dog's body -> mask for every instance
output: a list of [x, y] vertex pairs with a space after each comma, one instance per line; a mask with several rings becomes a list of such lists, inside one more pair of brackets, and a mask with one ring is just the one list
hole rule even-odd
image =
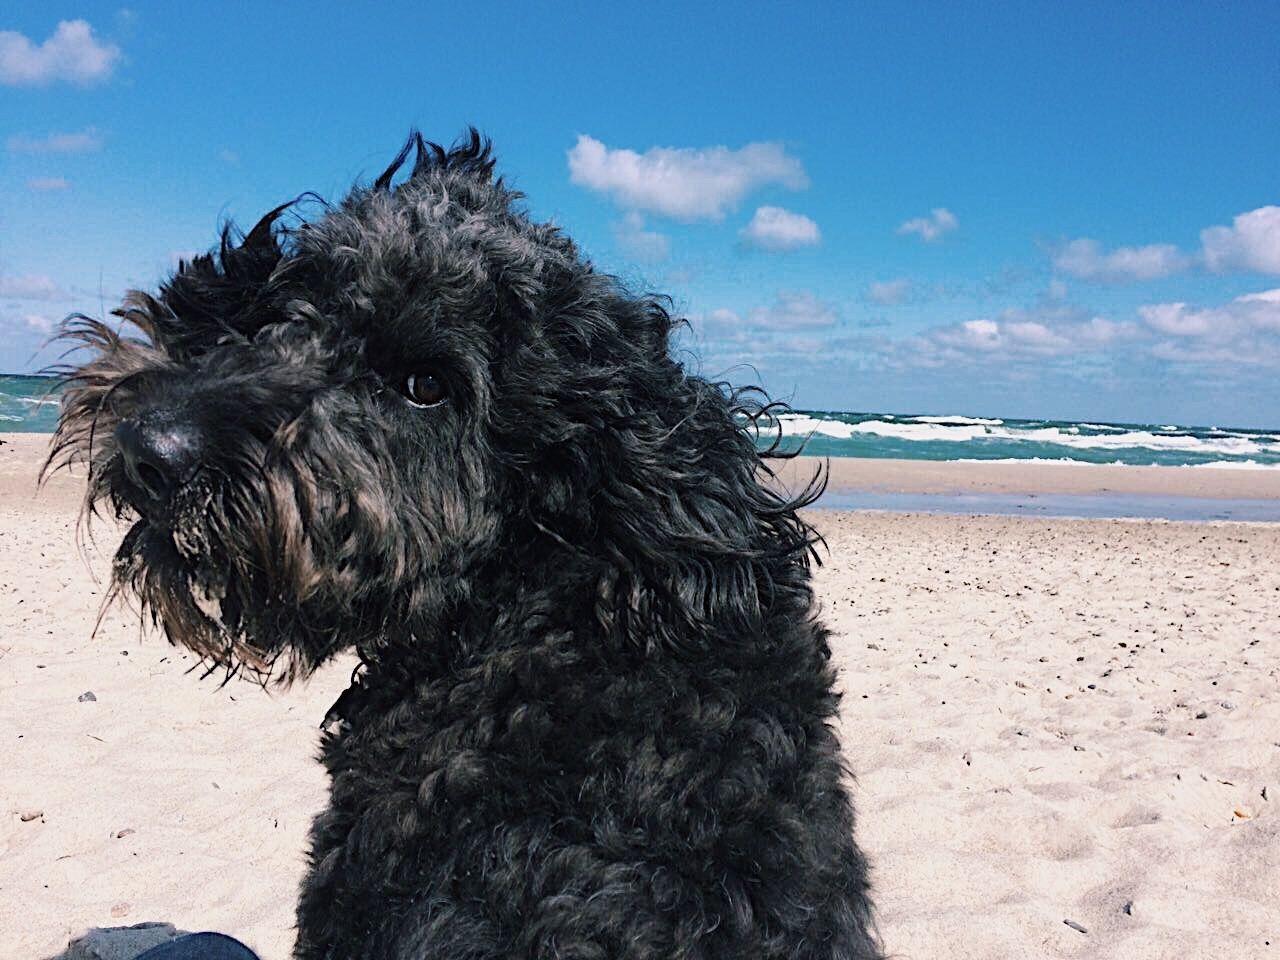
[[148, 335], [135, 341], [83, 317], [70, 330], [97, 354], [71, 373], [52, 463], [83, 457], [90, 465], [89, 507], [103, 500], [138, 519], [116, 556], [117, 585], [133, 589], [171, 638], [219, 664], [304, 674], [343, 648], [359, 651], [363, 673], [333, 709], [322, 757], [332, 777], [332, 802], [313, 827], [310, 871], [299, 903], [297, 958], [377, 958], [866, 958], [879, 956], [837, 741], [829, 725], [838, 708], [825, 630], [813, 619], [807, 557], [814, 537], [789, 502], [766, 489], [753, 432], [761, 408], [686, 372], [668, 356], [668, 312], [594, 272], [556, 228], [531, 222], [492, 171], [487, 146], [476, 137], [447, 153], [414, 137], [418, 157], [407, 181], [391, 184], [410, 147], [378, 181], [311, 223], [282, 231], [274, 210], [242, 241], [182, 267], [156, 297], [132, 294], [121, 314]]

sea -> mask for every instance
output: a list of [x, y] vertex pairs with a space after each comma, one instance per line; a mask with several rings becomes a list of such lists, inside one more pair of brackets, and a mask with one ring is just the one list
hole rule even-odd
[[[804, 453], [816, 456], [911, 459], [941, 461], [1055, 461], [1098, 464], [1148, 465], [1250, 469], [1280, 469], [1280, 429], [1253, 429], [1211, 426], [1040, 420], [952, 415], [827, 411], [796, 411], [779, 417], [787, 447], [804, 446]], [[43, 377], [0, 374], [0, 432], [53, 432], [60, 402], [57, 381]]]
[[1280, 429], [1250, 429], [1234, 427], [1040, 420], [952, 415], [819, 411], [797, 412], [780, 416], [786, 438], [807, 438], [804, 452], [818, 456], [918, 459], [944, 461], [1048, 461], [1139, 466], [1222, 467], [1240, 469], [1280, 468]]
[[60, 393], [57, 380], [45, 377], [0, 374], [0, 433], [13, 432], [52, 433], [56, 426], [59, 411]]
[[[795, 411], [779, 416], [786, 449], [803, 445], [805, 454], [830, 457], [881, 458], [940, 461], [1041, 462], [1261, 470], [1280, 470], [1280, 430], [1162, 423], [1039, 420], [953, 414], [834, 411]], [[828, 506], [972, 513], [981, 512], [1083, 516], [1121, 516], [1190, 519], [1280, 520], [1280, 501], [1198, 501], [1191, 498], [1156, 498], [1005, 497], [993, 495], [957, 499], [930, 495], [867, 495], [856, 502], [828, 502]], [[0, 432], [53, 432], [60, 402], [57, 381], [44, 377], [0, 375]]]

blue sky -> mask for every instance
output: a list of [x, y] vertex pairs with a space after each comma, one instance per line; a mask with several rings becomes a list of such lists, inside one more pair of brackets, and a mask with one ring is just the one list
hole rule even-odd
[[405, 4], [223, 3], [203, 10], [156, 3], [11, 4], [0, 16], [0, 371], [34, 370], [54, 358], [39, 346], [63, 315], [109, 311], [128, 287], [154, 287], [178, 256], [210, 246], [223, 219], [249, 224], [267, 209], [308, 189], [332, 198], [383, 168], [413, 125], [446, 142], [472, 123], [494, 138], [502, 172], [527, 193], [533, 215], [561, 222], [598, 265], [645, 289], [670, 293], [693, 328], [682, 347], [703, 375], [757, 382], [804, 408], [1271, 426], [1280, 422], [1280, 3], [651, 4], [632, 12], [613, 4]]

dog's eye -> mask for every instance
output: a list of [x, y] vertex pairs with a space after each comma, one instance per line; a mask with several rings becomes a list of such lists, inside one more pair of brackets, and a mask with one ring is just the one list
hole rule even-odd
[[446, 391], [443, 382], [433, 374], [425, 371], [409, 374], [404, 380], [402, 390], [406, 398], [415, 405], [421, 407], [430, 407], [443, 402], [446, 397]]

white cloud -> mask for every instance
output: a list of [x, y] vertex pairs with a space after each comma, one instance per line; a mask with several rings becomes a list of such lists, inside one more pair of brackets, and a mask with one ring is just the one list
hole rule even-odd
[[13, 31], [0, 31], [0, 84], [16, 86], [44, 86], [56, 81], [85, 85], [107, 79], [121, 57], [121, 50], [114, 45], [101, 43], [94, 37], [92, 27], [84, 20], [60, 21], [53, 34], [38, 46], [24, 35]]
[[634, 210], [626, 215], [622, 221], [614, 224], [612, 228], [615, 240], [623, 254], [634, 260], [646, 263], [658, 263], [667, 259], [670, 252], [670, 241], [666, 235], [658, 232], [646, 230], [643, 216]]
[[26, 180], [26, 185], [29, 189], [37, 191], [57, 191], [69, 189], [69, 183], [65, 178], [59, 177], [39, 177]]
[[772, 305], [753, 308], [743, 313], [721, 307], [690, 317], [695, 335], [719, 351], [728, 350], [734, 351], [735, 362], [755, 362], [762, 357], [786, 353], [817, 353], [826, 342], [826, 332], [837, 325], [839, 318], [834, 307], [820, 300], [809, 291], [780, 292]]
[[1139, 281], [1162, 278], [1186, 269], [1193, 262], [1172, 244], [1156, 244], [1139, 247], [1119, 247], [1107, 254], [1102, 251], [1097, 241], [1087, 238], [1072, 240], [1052, 258], [1055, 269], [1079, 279], [1109, 282]]
[[816, 246], [822, 241], [818, 224], [808, 217], [774, 206], [763, 206], [758, 208], [748, 225], [738, 233], [746, 246], [773, 252], [784, 252], [808, 246]]
[[1159, 304], [1140, 308], [1140, 313], [1152, 329], [1167, 336], [1151, 348], [1151, 353], [1158, 358], [1175, 363], [1218, 367], [1228, 376], [1243, 369], [1280, 368], [1280, 288], [1239, 297], [1218, 307], [1190, 308], [1184, 303]]
[[1020, 346], [1030, 350], [1053, 353], [1061, 353], [1071, 348], [1072, 342], [1065, 336], [1036, 321], [1022, 321], [1020, 322], [1009, 322], [1004, 325], [1004, 332], [1007, 337]]
[[1096, 316], [1074, 327], [1074, 333], [1078, 342], [1087, 347], [1102, 347], [1119, 341], [1137, 339], [1140, 335], [1140, 327], [1131, 321], [1117, 322]]
[[1032, 311], [1017, 309], [1006, 310], [994, 318], [979, 318], [952, 325], [934, 328], [911, 340], [919, 360], [926, 365], [969, 362], [978, 359], [1000, 360], [1035, 357], [1046, 358], [1096, 353], [1123, 341], [1135, 340], [1141, 337], [1141, 328], [1133, 322], [1114, 322], [1101, 317], [1084, 315], [1066, 305], [1055, 305]]
[[936, 331], [935, 336], [939, 342], [951, 346], [985, 352], [1001, 351], [1015, 353], [1059, 354], [1069, 352], [1073, 345], [1069, 337], [1036, 320], [994, 320], [983, 318], [964, 322], [955, 328]]
[[571, 181], [594, 191], [610, 194], [619, 205], [686, 221], [723, 219], [727, 211], [736, 207], [746, 194], [764, 185], [776, 183], [793, 190], [806, 188], [809, 182], [800, 160], [788, 155], [782, 145], [775, 143], [751, 143], [737, 150], [719, 146], [698, 149], [653, 147], [642, 154], [624, 148], [612, 149], [590, 136], [582, 135], [568, 154]]
[[1177, 302], [1143, 306], [1139, 307], [1138, 312], [1149, 326], [1162, 333], [1182, 336], [1193, 335], [1207, 335], [1215, 329], [1214, 319], [1215, 313], [1211, 310], [1190, 310], [1185, 302]]
[[742, 318], [737, 312], [723, 308], [718, 308], [690, 318], [691, 325], [697, 335], [709, 341], [724, 343], [742, 344], [750, 340], [747, 328]]
[[742, 327], [741, 317], [734, 311], [723, 308], [719, 308], [711, 311], [705, 315], [704, 324], [723, 330], [736, 330]]
[[905, 302], [910, 293], [910, 281], [904, 277], [890, 281], [875, 281], [869, 285], [866, 296], [872, 302], [882, 305], [896, 305]]
[[1233, 377], [1248, 368], [1280, 368], [1280, 344], [1259, 338], [1233, 343], [1219, 343], [1209, 340], [1164, 340], [1151, 347], [1151, 355], [1161, 360], [1200, 368], [1213, 367], [1221, 368], [1218, 376]]
[[1185, 253], [1172, 244], [1153, 244], [1137, 247], [1120, 247], [1106, 253], [1095, 239], [1083, 238], [1072, 240], [1053, 255], [1053, 266], [1059, 272], [1085, 280], [1101, 282], [1124, 282], [1160, 279], [1200, 265], [1214, 272], [1247, 271], [1280, 275], [1280, 206], [1265, 206], [1237, 215], [1230, 226], [1212, 226], [1201, 231], [1201, 249], [1197, 255]]
[[999, 322], [988, 319], [974, 319], [962, 323], [954, 330], [943, 329], [936, 332], [936, 337], [943, 343], [974, 348], [982, 350], [993, 350], [999, 347], [1001, 339]]
[[18, 276], [0, 277], [0, 298], [9, 299], [42, 300], [55, 300], [65, 298], [65, 294], [50, 277], [43, 275]]
[[1235, 269], [1280, 275], [1280, 206], [1265, 206], [1236, 216], [1231, 227], [1213, 226], [1200, 232], [1205, 264], [1211, 271], [1222, 272]]
[[102, 136], [95, 128], [89, 127], [82, 131], [71, 133], [50, 133], [43, 137], [38, 138], [25, 134], [16, 134], [9, 137], [5, 145], [10, 153], [46, 154], [51, 153], [84, 153], [99, 150], [102, 145]]
[[701, 277], [701, 270], [697, 267], [688, 263], [665, 270], [664, 275], [664, 283], [670, 286], [678, 286], [683, 287], [693, 283]]
[[833, 306], [817, 298], [811, 291], [779, 292], [776, 302], [771, 306], [753, 308], [747, 315], [748, 324], [753, 327], [780, 330], [816, 329], [834, 327], [838, 321], [838, 314]]
[[1211, 338], [1222, 340], [1238, 338], [1251, 333], [1264, 332], [1280, 333], [1280, 288], [1239, 297], [1222, 306], [1196, 309], [1182, 302], [1157, 304], [1139, 307], [1138, 313], [1152, 329], [1169, 336]]
[[812, 336], [796, 336], [787, 338], [779, 344], [783, 352], [813, 355], [822, 353], [829, 348], [829, 344], [823, 339]]
[[1254, 320], [1257, 325], [1280, 330], [1280, 288], [1239, 296], [1234, 302], [1246, 305], [1246, 309], [1254, 310]]
[[905, 235], [914, 233], [919, 234], [924, 241], [931, 243], [939, 241], [944, 235], [957, 229], [959, 225], [958, 220], [947, 208], [934, 208], [928, 217], [919, 217], [908, 221], [899, 226], [896, 232], [900, 235]]
[[1081, 369], [1080, 365], [1146, 358], [1201, 367], [1236, 368], [1280, 368], [1280, 292], [1279, 288], [1241, 296], [1221, 306], [1200, 308], [1181, 303], [1154, 304], [1138, 308], [1138, 320], [1114, 320], [1088, 314], [1066, 304], [1047, 303], [1031, 310], [1009, 309], [997, 315], [936, 327], [906, 339], [878, 338], [870, 349], [889, 366], [904, 369], [919, 367], [934, 369], [984, 366], [1011, 376], [1019, 370], [1029, 376], [1041, 376], [1063, 362], [1071, 369]]
[[19, 315], [19, 319], [30, 329], [45, 334], [52, 333], [56, 325], [57, 321], [52, 317], [43, 314], [31, 313], [24, 313]]

